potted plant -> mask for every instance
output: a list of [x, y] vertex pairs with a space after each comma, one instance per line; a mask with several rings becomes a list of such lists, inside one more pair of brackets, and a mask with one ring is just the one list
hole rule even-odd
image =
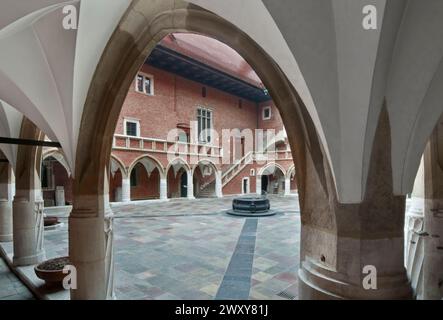
[[41, 263], [34, 268], [37, 277], [45, 281], [49, 285], [53, 285], [57, 286], [61, 285], [63, 280], [66, 275], [63, 272], [64, 267], [70, 264], [69, 257], [60, 257], [45, 261]]
[[45, 216], [44, 219], [44, 225], [45, 227], [50, 226], [54, 226], [58, 224], [59, 222], [58, 218], [56, 217], [49, 217]]

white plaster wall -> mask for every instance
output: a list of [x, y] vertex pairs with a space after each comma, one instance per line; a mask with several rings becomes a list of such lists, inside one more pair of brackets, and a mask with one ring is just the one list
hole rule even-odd
[[[53, 1], [45, 0], [25, 1], [16, 1], [4, 0], [0, 5], [0, 60], [0, 98], [24, 114], [36, 124], [51, 140], [60, 142], [71, 170], [74, 173], [75, 154], [82, 111], [89, 85], [100, 57], [111, 35], [131, 0], [117, 0], [113, 1], [97, 0]], [[79, 14], [78, 30], [64, 30], [62, 22], [65, 16], [61, 9], [67, 4], [75, 5]]]

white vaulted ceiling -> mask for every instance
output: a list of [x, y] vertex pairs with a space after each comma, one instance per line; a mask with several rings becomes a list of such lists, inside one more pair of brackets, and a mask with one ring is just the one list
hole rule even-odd
[[[30, 119], [52, 140], [60, 142], [70, 167], [74, 171], [75, 154], [80, 123], [84, 103], [94, 71], [109, 38], [129, 4], [131, 0], [120, 0], [116, 1], [98, 0], [53, 1], [47, 0], [3, 0], [0, 5], [0, 98]], [[62, 10], [65, 5], [75, 5], [79, 14], [78, 30], [65, 30], [62, 23], [65, 15]]]
[[[0, 137], [19, 137], [23, 115], [6, 103], [0, 100]], [[4, 154], [11, 164], [15, 171], [16, 163], [17, 149], [17, 145], [7, 144], [0, 144], [0, 149]]]
[[[424, 146], [443, 109], [443, 0], [236, 0], [191, 0], [191, 2], [215, 13], [237, 26], [258, 43], [278, 64], [303, 100], [317, 130], [331, 165], [340, 201], [346, 203], [360, 202], [364, 193], [375, 131], [382, 106], [386, 102], [391, 124], [393, 169], [395, 194], [404, 194], [411, 191]], [[2, 0], [0, 4], [0, 99], [27, 116], [52, 139], [60, 141], [73, 175], [78, 134], [84, 102], [97, 64], [109, 39], [131, 0], [80, 0], [72, 1], [38, 0]], [[67, 4], [76, 5], [80, 13], [78, 30], [64, 30], [61, 23], [63, 15], [61, 8]], [[378, 10], [378, 30], [363, 30], [363, 6], [373, 4]], [[11, 125], [12, 118], [3, 116], [0, 129], [6, 136]]]

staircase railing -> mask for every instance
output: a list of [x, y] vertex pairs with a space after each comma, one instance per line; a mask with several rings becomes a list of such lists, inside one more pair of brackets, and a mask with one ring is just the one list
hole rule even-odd
[[247, 165], [251, 163], [252, 163], [253, 159], [254, 152], [250, 151], [242, 158], [234, 164], [227, 170], [222, 174], [222, 186], [225, 186], [231, 180]]

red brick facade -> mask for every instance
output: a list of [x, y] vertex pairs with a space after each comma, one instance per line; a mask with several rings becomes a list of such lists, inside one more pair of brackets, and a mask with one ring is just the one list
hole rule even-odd
[[[183, 186], [187, 168], [182, 168], [176, 175], [172, 168], [168, 170], [171, 158], [165, 151], [175, 145], [168, 134], [173, 129], [185, 130], [188, 135], [188, 142], [197, 143], [197, 133], [189, 129], [191, 122], [196, 121], [198, 108], [204, 108], [212, 111], [212, 126], [218, 136], [212, 137], [212, 148], [206, 149], [202, 146], [190, 146], [179, 157], [183, 158], [193, 172], [194, 196], [202, 194], [214, 195], [215, 185], [215, 172], [211, 175], [203, 175], [198, 168], [197, 161], [202, 159], [191, 159], [188, 151], [208, 154], [204, 158], [214, 163], [216, 168], [224, 174], [240, 159], [250, 151], [254, 151], [256, 129], [273, 130], [281, 137], [276, 144], [277, 159], [269, 161], [279, 164], [284, 173], [275, 172], [284, 188], [284, 177], [288, 175], [293, 163], [285, 136], [283, 123], [279, 113], [272, 101], [257, 103], [226, 92], [185, 78], [176, 74], [159, 69], [145, 63], [142, 67], [139, 74], [150, 77], [152, 94], [141, 93], [136, 90], [136, 80], [131, 84], [115, 130], [114, 147], [112, 153], [114, 161], [117, 165], [110, 176], [110, 201], [121, 201], [122, 178], [129, 178], [135, 169], [131, 181], [130, 200], [155, 199], [160, 198], [160, 178], [167, 178], [167, 198], [184, 196]], [[223, 194], [242, 194], [246, 186], [252, 194], [256, 192], [256, 184], [261, 168], [269, 163], [253, 162], [236, 171], [234, 176], [229, 179], [223, 177]], [[251, 129], [253, 140], [249, 148], [240, 137], [230, 139], [230, 146], [222, 145], [222, 130], [234, 130]], [[126, 135], [125, 120], [139, 123], [136, 137]], [[140, 162], [143, 158], [156, 168], [149, 174]], [[70, 201], [70, 187], [61, 180], [59, 184], [65, 186], [66, 202]], [[264, 109], [270, 107], [269, 119], [264, 119]], [[296, 188], [295, 180], [291, 178], [291, 190]], [[269, 182], [276, 178], [270, 173]], [[218, 156], [222, 152], [224, 156], [223, 160]], [[49, 193], [45, 193], [45, 197], [53, 197]], [[243, 182], [247, 177], [249, 186]], [[60, 177], [64, 175], [57, 173]]]

